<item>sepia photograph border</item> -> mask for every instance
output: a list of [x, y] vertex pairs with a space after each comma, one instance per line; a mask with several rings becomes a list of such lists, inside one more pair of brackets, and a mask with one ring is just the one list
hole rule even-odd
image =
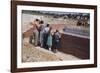
[[[70, 4], [55, 3], [38, 2], [24, 1], [11, 1], [11, 71], [12, 73], [15, 72], [22, 72], [35, 71], [39, 71], [50, 70], [54, 70], [69, 69], [84, 68], [98, 67], [97, 66], [97, 6], [89, 5], [84, 5]], [[93, 64], [89, 64], [75, 65], [71, 65], [57, 66], [42, 67], [36, 67], [22, 68], [18, 68], [17, 65], [18, 61], [17, 63], [17, 48], [18, 46], [17, 41], [18, 43], [17, 36], [18, 38], [17, 33], [18, 33], [17, 30], [18, 26], [17, 28], [18, 24], [17, 26], [17, 7], [18, 5], [33, 6], [40, 6], [49, 7], [53, 7], [68, 8], [73, 8], [86, 9], [90, 9], [94, 10], [94, 62]]]

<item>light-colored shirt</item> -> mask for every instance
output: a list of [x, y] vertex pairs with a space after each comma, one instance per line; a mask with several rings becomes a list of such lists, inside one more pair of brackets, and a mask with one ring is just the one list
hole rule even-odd
[[50, 27], [45, 27], [44, 30], [47, 34], [48, 33], [50, 29]]

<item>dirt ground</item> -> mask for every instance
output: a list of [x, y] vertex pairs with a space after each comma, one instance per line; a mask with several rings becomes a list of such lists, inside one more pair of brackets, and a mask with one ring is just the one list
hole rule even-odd
[[[64, 61], [64, 60], [79, 60], [80, 59], [70, 54], [65, 54], [66, 53], [60, 52], [59, 50], [57, 53], [53, 53], [52, 51], [47, 50], [43, 48], [40, 48], [40, 47], [35, 47], [33, 45], [28, 43], [28, 38], [27, 39], [24, 39], [24, 41], [23, 41], [23, 47], [22, 47], [22, 62], [42, 62], [42, 61]], [[27, 41], [26, 41], [27, 40]]]

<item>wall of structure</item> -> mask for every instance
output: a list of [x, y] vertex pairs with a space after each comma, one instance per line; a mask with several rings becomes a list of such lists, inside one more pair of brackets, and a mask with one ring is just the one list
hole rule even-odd
[[62, 46], [61, 50], [60, 48], [59, 50], [65, 53], [70, 54], [71, 54], [82, 59], [89, 59], [90, 54], [89, 50], [90, 52], [90, 44], [89, 46], [90, 43], [88, 38], [79, 37], [66, 34], [62, 34], [61, 42]]

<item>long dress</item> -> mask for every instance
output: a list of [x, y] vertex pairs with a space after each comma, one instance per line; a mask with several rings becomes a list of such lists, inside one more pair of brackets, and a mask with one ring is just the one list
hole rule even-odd
[[48, 35], [47, 42], [48, 47], [50, 48], [52, 45], [52, 35], [50, 35], [52, 34]]

